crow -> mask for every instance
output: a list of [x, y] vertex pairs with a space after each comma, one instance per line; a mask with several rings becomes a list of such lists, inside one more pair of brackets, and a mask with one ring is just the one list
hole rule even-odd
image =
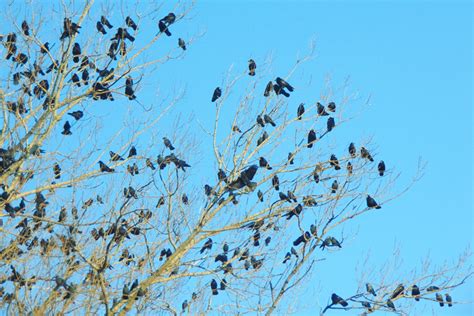
[[336, 169], [334, 170], [339, 170], [341, 169], [339, 163], [338, 159], [337, 158], [334, 154], [332, 154], [329, 161], [331, 166], [332, 166]]
[[269, 81], [267, 85], [266, 86], [264, 93], [264, 96], [267, 97], [268, 97], [273, 89], [273, 85], [272, 81]]
[[277, 84], [283, 88], [287, 88], [290, 92], [293, 92], [294, 90], [294, 88], [287, 82], [283, 79], [279, 77], [277, 77], [276, 80]]
[[213, 278], [210, 285], [211, 286], [212, 294], [214, 295], [218, 295], [218, 291], [217, 288], [218, 284], [217, 283]]
[[267, 123], [273, 126], [274, 128], [276, 125], [275, 123], [269, 115], [265, 114], [263, 118], [265, 123]]
[[233, 132], [242, 133], [242, 132], [238, 126], [237, 125], [233, 125], [232, 128], [232, 130]]
[[317, 111], [318, 115], [323, 116], [327, 116], [329, 115], [326, 111], [324, 106], [319, 102], [317, 102]]
[[446, 301], [449, 307], [452, 307], [452, 298], [447, 292], [445, 295]]
[[414, 296], [416, 301], [420, 301], [420, 290], [418, 286], [417, 285], [413, 285], [411, 291], [411, 295]]
[[436, 293], [435, 298], [436, 296], [436, 301], [438, 301], [441, 308], [442, 307], [444, 306], [444, 303], [442, 295], [438, 293]]
[[89, 73], [87, 69], [84, 69], [82, 72], [81, 77], [85, 85], [88, 85], [89, 75]]
[[259, 166], [262, 167], [263, 167], [269, 170], [272, 170], [272, 168], [269, 164], [267, 160], [263, 157], [260, 157], [259, 162]]
[[302, 242], [306, 243], [307, 242], [311, 239], [311, 236], [309, 232], [307, 230], [305, 233], [300, 236], [295, 240], [294, 240], [293, 244], [295, 247], [302, 243]]
[[357, 152], [357, 151], [355, 147], [354, 143], [351, 142], [348, 148], [349, 153], [353, 159], [354, 157], [355, 159]]
[[53, 168], [54, 176], [55, 174], [55, 179], [60, 179], [61, 175], [61, 169], [58, 163], [55, 163]]
[[125, 159], [118, 154], [113, 152], [114, 151], [109, 151], [109, 154], [111, 158], [111, 161], [122, 161]]
[[298, 216], [303, 210], [303, 208], [301, 204], [298, 204], [296, 207], [285, 215], [287, 220], [289, 220], [294, 216]]
[[290, 165], [293, 165], [294, 163], [294, 157], [293, 153], [289, 152], [291, 153], [288, 153], [288, 161]]
[[334, 102], [330, 102], [327, 106], [328, 110], [332, 112], [335, 112], [336, 108], [336, 104]]
[[289, 260], [291, 259], [291, 255], [290, 252], [287, 252], [282, 263], [284, 264]]
[[221, 97], [222, 92], [220, 88], [218, 87], [214, 90], [213, 95], [211, 101], [211, 102], [215, 102], [217, 99]]
[[212, 248], [213, 242], [211, 238], [209, 238], [205, 243], [203, 247], [200, 250], [201, 255], [206, 249], [211, 250]]
[[304, 115], [305, 110], [304, 103], [302, 103], [298, 106], [297, 111], [297, 116], [298, 120], [301, 120], [302, 118], [303, 113]]
[[165, 33], [167, 36], [171, 36], [172, 34], [169, 30], [167, 25], [161, 20], [160, 20], [158, 24], [159, 28], [159, 30], [161, 33]]
[[176, 17], [174, 13], [169, 13], [169, 14], [165, 16], [165, 17], [160, 20], [161, 21], [162, 21], [167, 24], [170, 25], [174, 23], [176, 19]]
[[329, 117], [327, 121], [327, 130], [328, 132], [332, 131], [332, 130], [335, 126], [335, 121], [333, 117]]
[[102, 172], [112, 172], [116, 171], [114, 169], [109, 167], [104, 163], [101, 161], [99, 161], [99, 165], [101, 173]]
[[368, 209], [369, 208], [374, 208], [379, 209], [382, 207], [375, 201], [374, 197], [373, 199], [370, 195], [367, 195], [366, 201]]
[[366, 283], [366, 288], [367, 292], [373, 295], [373, 296], [377, 296], [375, 291], [373, 287], [370, 283]]
[[135, 22], [128, 16], [127, 16], [125, 20], [127, 26], [132, 28], [135, 32], [136, 31], [138, 27], [137, 26]]
[[307, 140], [308, 142], [307, 141], [307, 146], [308, 148], [312, 148], [313, 147], [313, 143], [315, 142], [317, 138], [316, 137], [316, 133], [312, 128], [308, 134]]
[[272, 179], [272, 185], [276, 191], [279, 191], [279, 179], [277, 175], [273, 175], [275, 176]]
[[255, 71], [257, 67], [255, 61], [253, 59], [249, 59], [248, 63], [249, 73], [250, 76], [255, 76]]
[[217, 174], [219, 182], [220, 181], [227, 182], [227, 176], [224, 170], [220, 169], [219, 169]]
[[332, 194], [336, 193], [336, 192], [338, 188], [338, 184], [337, 180], [334, 180], [331, 186], [331, 193], [334, 193]]
[[136, 146], [132, 146], [130, 150], [129, 149], [129, 153], [128, 158], [130, 158], [137, 155], [137, 151], [135, 147]]
[[264, 198], [263, 200], [263, 193], [259, 190], [257, 193], [258, 198], [260, 202], [263, 202]]
[[347, 165], [347, 169], [349, 177], [351, 174], [352, 176], [353, 171], [353, 167], [350, 161], [349, 163], [348, 161]]
[[174, 147], [169, 139], [165, 137], [163, 137], [163, 140], [165, 147], [169, 148], [171, 151], [175, 149], [175, 147]]
[[66, 121], [66, 122], [63, 127], [63, 132], [62, 130], [61, 134], [66, 135], [70, 135], [72, 134], [71, 130], [71, 126], [69, 122], [70, 121]]
[[390, 309], [396, 310], [395, 306], [391, 299], [388, 299], [386, 303], [387, 305], [387, 307], [392, 308]]
[[337, 294], [333, 293], [331, 297], [332, 303], [334, 305], [340, 304], [341, 306], [346, 307], [348, 306], [348, 303], [343, 299], [339, 296]]
[[261, 126], [261, 127], [265, 127], [265, 123], [261, 115], [258, 115], [256, 119], [257, 124]]
[[80, 81], [80, 80], [79, 76], [75, 73], [75, 75], [74, 73], [71, 79], [71, 81], [79, 87], [81, 86]]
[[104, 25], [108, 27], [110, 29], [114, 28], [113, 27], [108, 20], [103, 14], [101, 17], [101, 18], [100, 22]]
[[390, 299], [394, 299], [401, 295], [403, 295], [404, 288], [403, 284], [399, 284], [393, 292], [390, 298]]
[[440, 290], [440, 288], [436, 286], [430, 286], [425, 290], [428, 292], [434, 292]]
[[49, 42], [44, 43], [41, 47], [40, 52], [42, 54], [46, 54], [49, 50]]
[[185, 52], [186, 48], [186, 45], [185, 41], [181, 38], [179, 38], [178, 41], [178, 46], [184, 50]]
[[285, 96], [285, 97], [289, 97], [290, 96], [288, 92], [285, 91], [283, 87], [277, 84], [274, 84], [273, 87], [273, 89], [276, 95], [280, 95], [281, 94]]
[[103, 25], [99, 20], [96, 24], [96, 29], [97, 27], [98, 32], [102, 33], [103, 35], [107, 34], [107, 33]]
[[384, 161], [383, 160], [379, 162], [378, 167], [378, 171], [380, 176], [383, 176], [386, 168], [385, 165]]
[[75, 42], [72, 50], [73, 58], [74, 63], [78, 63], [79, 61], [79, 57], [81, 54], [81, 48], [79, 44]]
[[364, 158], [365, 158], [372, 162], [374, 161], [368, 150], [364, 147], [361, 147], [361, 157]]
[[125, 95], [128, 96], [129, 100], [133, 100], [137, 97], [134, 95], [133, 84], [133, 80], [131, 77], [127, 77], [126, 82], [125, 91]]

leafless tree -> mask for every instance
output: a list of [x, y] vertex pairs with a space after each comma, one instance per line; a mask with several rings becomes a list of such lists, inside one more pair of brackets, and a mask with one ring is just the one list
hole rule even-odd
[[[1, 308], [9, 314], [94, 314], [161, 313], [251, 313], [269, 314], [278, 310], [287, 294], [296, 291], [326, 257], [344, 246], [348, 236], [343, 230], [357, 217], [368, 216], [404, 193], [392, 188], [399, 175], [380, 163], [375, 146], [369, 141], [349, 140], [343, 149], [338, 147], [331, 140], [333, 133], [358, 113], [361, 99], [351, 93], [347, 81], [337, 90], [329, 80], [318, 101], [309, 101], [295, 109], [288, 101], [294, 88], [290, 83], [293, 73], [312, 57], [314, 47], [285, 74], [268, 74], [265, 61], [257, 66], [253, 59], [237, 73], [230, 70], [221, 87], [209, 87], [209, 105], [216, 108], [212, 126], [201, 125], [200, 135], [185, 129], [194, 118], [185, 118], [173, 111], [183, 94], [179, 93], [172, 98], [159, 96], [160, 102], [140, 98], [141, 91], [156, 89], [146, 76], [171, 59], [183, 59], [186, 45], [191, 45], [195, 38], [182, 39], [172, 29], [183, 22], [193, 6], [192, 2], [178, 2], [170, 13], [159, 6], [134, 4], [125, 9], [115, 10], [89, 2], [79, 9], [76, 4], [64, 2], [55, 6], [47, 16], [38, 13], [31, 21], [20, 21], [9, 6], [10, 31], [2, 36], [2, 63], [0, 95], [2, 110], [0, 181], [3, 192], [0, 197], [1, 217], [0, 261]], [[319, 311], [323, 314], [330, 309], [356, 309], [362, 313], [380, 310], [407, 313], [414, 298], [437, 303], [435, 293], [445, 293], [465, 282], [472, 274], [466, 252], [454, 267], [435, 268], [426, 266], [420, 271], [402, 277], [404, 286], [395, 297], [393, 292], [400, 282], [380, 276], [372, 281], [376, 297], [368, 293], [363, 280], [350, 297], [333, 296], [332, 303]], [[163, 37], [171, 37], [176, 43], [170, 50], [156, 53]], [[200, 159], [213, 162], [213, 171], [194, 169]], [[148, 26], [156, 29], [155, 36], [145, 39], [140, 31]], [[229, 103], [231, 90], [241, 95], [236, 106]], [[175, 124], [170, 129], [159, 130], [165, 118]], [[230, 120], [222, 115], [224, 107], [235, 109]], [[389, 297], [398, 309], [386, 306]], [[411, 295], [416, 283], [421, 293]], [[216, 175], [210, 181], [205, 174]]]

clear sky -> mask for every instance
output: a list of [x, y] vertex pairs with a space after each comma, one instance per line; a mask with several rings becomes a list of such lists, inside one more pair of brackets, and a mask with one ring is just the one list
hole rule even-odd
[[[308, 290], [303, 299], [324, 306], [333, 290], [346, 296], [353, 293], [356, 286], [355, 267], [362, 264], [365, 256], [371, 254], [370, 263], [378, 267], [391, 258], [396, 244], [400, 249], [400, 255], [403, 260], [402, 272], [419, 266], [428, 255], [435, 265], [453, 261], [472, 243], [472, 104], [472, 3], [456, 1], [361, 1], [356, 4], [349, 1], [200, 1], [193, 12], [192, 20], [177, 27], [177, 32], [190, 35], [205, 29], [205, 35], [190, 46], [185, 59], [171, 66], [175, 72], [167, 77], [169, 82], [186, 84], [188, 88], [182, 111], [193, 111], [201, 121], [207, 115], [213, 119], [213, 107], [207, 102], [214, 87], [220, 84], [229, 66], [245, 69], [249, 57], [261, 62], [271, 55], [273, 60], [272, 72], [286, 75], [298, 55], [307, 52], [310, 39], [316, 39], [316, 56], [293, 80], [299, 92], [289, 99], [296, 107], [299, 102], [312, 101], [319, 96], [325, 76], [330, 75], [335, 86], [340, 86], [346, 77], [350, 76], [351, 88], [362, 96], [371, 95], [371, 106], [344, 129], [356, 139], [372, 137], [389, 168], [402, 172], [400, 184], [407, 184], [415, 173], [420, 158], [427, 163], [424, 176], [409, 192], [384, 207], [383, 211], [364, 217], [355, 223], [358, 235], [348, 246], [332, 256], [323, 268], [321, 276], [316, 270], [310, 283], [322, 288], [320, 292]], [[436, 315], [468, 315], [473, 311], [470, 305], [441, 310], [434, 304], [427, 304], [424, 313], [433, 311]], [[472, 282], [470, 285], [454, 291], [453, 296], [472, 301]], [[339, 269], [339, 276], [329, 275]]]
[[[330, 76], [335, 87], [340, 86], [349, 75], [351, 84], [350, 89], [365, 98], [370, 95], [370, 106], [336, 135], [345, 140], [349, 136], [355, 140], [373, 138], [379, 157], [383, 157], [388, 169], [402, 173], [398, 189], [409, 183], [417, 170], [419, 159], [426, 163], [425, 176], [404, 195], [384, 206], [382, 210], [354, 222], [351, 233], [358, 233], [341, 251], [335, 252], [313, 274], [304, 293], [299, 293], [302, 312], [310, 314], [312, 306], [325, 307], [333, 291], [345, 297], [355, 293], [358, 281], [356, 268], [364, 264], [364, 258], [371, 253], [369, 264], [376, 269], [393, 258], [394, 249], [398, 246], [403, 261], [400, 274], [420, 266], [427, 256], [437, 265], [452, 263], [472, 242], [472, 192], [473, 161], [472, 104], [472, 40], [472, 3], [465, 1], [366, 1], [334, 1], [199, 1], [185, 22], [173, 26], [173, 38], [163, 38], [163, 45], [176, 45], [178, 37], [189, 38], [204, 31], [203, 35], [190, 44], [183, 60], [174, 61], [159, 67], [149, 91], [139, 91], [139, 101], [146, 103], [154, 97], [151, 91], [159, 87], [161, 97], [166, 97], [186, 86], [186, 95], [177, 108], [185, 116], [192, 114], [196, 121], [207, 124], [214, 119], [214, 107], [210, 102], [212, 91], [223, 82], [226, 72], [231, 65], [240, 72], [246, 70], [248, 58], [252, 58], [260, 65], [271, 56], [272, 64], [269, 70], [276, 76], [286, 76], [298, 57], [307, 52], [310, 40], [316, 41], [315, 58], [303, 66], [290, 81], [297, 88], [289, 101], [295, 108], [301, 102], [311, 103], [318, 99], [326, 77]], [[469, 304], [441, 311], [436, 304], [426, 304], [422, 312], [440, 315], [469, 315], [474, 311]], [[473, 300], [471, 283], [452, 292], [453, 299], [464, 301]], [[157, 29], [148, 28], [142, 36], [156, 35]], [[191, 165], [205, 165], [206, 161], [195, 162], [190, 160]], [[105, 108], [113, 112], [119, 106]]]

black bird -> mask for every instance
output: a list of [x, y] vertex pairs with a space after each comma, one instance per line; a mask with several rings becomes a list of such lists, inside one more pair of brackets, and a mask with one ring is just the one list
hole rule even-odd
[[269, 245], [271, 241], [271, 237], [269, 235], [265, 240], [265, 246], [268, 246]]
[[298, 204], [295, 208], [286, 214], [287, 220], [289, 220], [294, 216], [298, 216], [303, 210], [303, 208], [301, 204]]
[[272, 81], [269, 81], [265, 89], [264, 94], [265, 97], [268, 97], [273, 89], [273, 85]]
[[258, 231], [256, 231], [253, 236], [253, 241], [254, 241], [253, 245], [256, 247], [257, 247], [261, 244], [259, 242], [260, 236], [260, 232]]
[[218, 285], [216, 281], [213, 278], [210, 285], [211, 286], [212, 294], [214, 295], [218, 295], [218, 291], [217, 289]]
[[213, 242], [211, 238], [209, 238], [205, 243], [203, 247], [201, 248], [200, 253], [202, 254], [206, 249], [211, 250], [212, 248]]
[[111, 161], [122, 161], [125, 159], [122, 157], [118, 154], [112, 151], [109, 151], [109, 154], [111, 158]]
[[133, 80], [131, 77], [127, 77], [126, 82], [125, 91], [125, 95], [128, 96], [129, 100], [133, 100], [137, 97], [134, 95], [133, 84]]
[[293, 92], [294, 90], [294, 88], [287, 82], [283, 79], [279, 77], [277, 77], [276, 80], [277, 84], [283, 88], [287, 88], [290, 92]]
[[220, 283], [220, 290], [225, 290], [227, 285], [227, 281], [224, 279], [222, 279]]
[[332, 194], [336, 193], [336, 192], [338, 188], [338, 184], [337, 180], [334, 180], [331, 186], [331, 193], [334, 193]]
[[146, 166], [150, 168], [151, 170], [155, 170], [156, 169], [154, 165], [150, 159], [148, 157], [146, 160]]
[[55, 179], [60, 179], [61, 175], [61, 169], [58, 163], [55, 163], [54, 168], [53, 166], [53, 170], [55, 177]]
[[117, 59], [116, 56], [118, 48], [118, 41], [114, 41], [116, 40], [112, 41], [109, 47], [108, 53], [107, 54], [111, 59], [115, 60]]
[[49, 50], [49, 42], [44, 43], [41, 47], [40, 52], [42, 54], [46, 54]]
[[257, 193], [258, 198], [260, 202], [263, 202], [264, 198], [263, 200], [263, 193], [259, 190]]
[[308, 242], [311, 238], [311, 237], [310, 233], [306, 231], [305, 233], [300, 236], [295, 240], [294, 239], [293, 244], [295, 247], [304, 242], [304, 243]]
[[129, 151], [128, 159], [129, 158], [137, 155], [137, 151], [135, 147], [136, 146], [132, 146], [130, 150]]
[[439, 287], [435, 286], [430, 286], [425, 290], [428, 292], [432, 292], [440, 290]]
[[283, 192], [279, 192], [279, 196], [280, 200], [285, 201], [291, 202], [291, 201], [288, 196], [284, 193]]
[[273, 126], [274, 128], [276, 125], [275, 123], [269, 115], [265, 114], [263, 118], [264, 118], [265, 123], [267, 123]]
[[67, 120], [63, 127], [63, 132], [62, 130], [61, 134], [66, 135], [70, 135], [72, 134], [71, 130], [71, 126], [69, 122]]
[[332, 166], [336, 169], [334, 170], [339, 170], [341, 169], [339, 163], [338, 159], [337, 158], [334, 154], [332, 154], [329, 161], [331, 166]]
[[272, 179], [272, 185], [276, 191], [279, 191], [279, 179], [277, 175], [273, 175], [275, 176]]
[[357, 152], [357, 151], [355, 147], [354, 143], [351, 142], [348, 148], [349, 153], [353, 159], [354, 157], [355, 159]]
[[373, 287], [370, 283], [366, 283], [366, 288], [367, 292], [373, 295], [373, 296], [377, 296], [375, 291]]
[[29, 30], [29, 26], [27, 22], [25, 21], [23, 21], [21, 25], [22, 30], [24, 35], [27, 36], [29, 36], [30, 35]]
[[102, 172], [114, 172], [114, 169], [109, 167], [104, 163], [101, 161], [99, 161], [99, 165], [101, 173]]
[[175, 14], [171, 12], [172, 13], [170, 13], [160, 20], [169, 25], [173, 24], [175, 22], [176, 18]]
[[368, 150], [364, 147], [361, 147], [361, 157], [364, 158], [365, 158], [372, 162], [374, 161]]
[[342, 248], [341, 244], [340, 243], [337, 239], [333, 237], [329, 237], [330, 239], [331, 245], [334, 246], [341, 248]]
[[255, 76], [255, 71], [257, 67], [255, 61], [253, 59], [249, 59], [248, 63], [249, 73], [250, 76]]
[[170, 150], [174, 150], [175, 148], [172, 144], [170, 140], [168, 138], [164, 137], [163, 136], [163, 140], [165, 147], [169, 148]]
[[446, 301], [449, 307], [452, 307], [452, 298], [447, 292], [445, 295]]
[[328, 132], [332, 131], [332, 130], [335, 126], [335, 121], [333, 117], [329, 117], [327, 121], [327, 130]]
[[435, 294], [437, 302], [439, 302], [440, 307], [443, 307], [444, 305], [444, 303], [442, 295], [438, 293], [436, 293], [436, 296]]
[[82, 118], [83, 116], [83, 112], [79, 110], [77, 111], [76, 111], [68, 113], [68, 115], [72, 116], [76, 121]]
[[297, 202], [297, 198], [292, 191], [288, 190], [287, 193], [288, 198], [294, 202], [296, 203]]
[[211, 102], [215, 102], [217, 99], [221, 97], [222, 92], [220, 88], [218, 87], [214, 90], [213, 95], [211, 101]]
[[290, 251], [292, 255], [296, 256], [298, 258], [299, 257], [297, 252], [295, 248], [293, 247], [291, 247]]
[[285, 96], [285, 97], [289, 97], [290, 96], [288, 92], [285, 91], [283, 87], [277, 84], [274, 84], [273, 87], [273, 91], [274, 91], [276, 95], [280, 95], [281, 94]]
[[169, 30], [167, 25], [161, 20], [160, 20], [158, 24], [159, 28], [159, 30], [161, 33], [165, 33], [167, 36], [171, 36], [172, 34]]
[[417, 285], [413, 285], [411, 291], [411, 295], [414, 296], [416, 301], [420, 301], [420, 290], [418, 286]]
[[301, 120], [302, 118], [303, 113], [304, 115], [305, 110], [304, 103], [301, 103], [298, 107], [297, 112], [297, 116], [298, 120]]
[[344, 307], [347, 307], [348, 305], [348, 303], [343, 299], [339, 296], [337, 294], [333, 293], [331, 297], [332, 303], [332, 304], [336, 305], [339, 304]]
[[79, 87], [81, 86], [80, 81], [80, 79], [78, 75], [76, 74], [78, 73], [74, 73], [71, 79], [71, 81]]
[[294, 163], [294, 157], [293, 153], [289, 152], [291, 153], [288, 153], [288, 161], [290, 165], [293, 165]]
[[184, 50], [185, 52], [186, 48], [186, 45], [185, 41], [181, 38], [179, 38], [178, 41], [178, 46]]
[[327, 106], [328, 110], [332, 112], [335, 112], [336, 108], [336, 106], [335, 102], [330, 102]]
[[308, 148], [312, 148], [313, 147], [313, 143], [315, 142], [317, 138], [316, 137], [316, 133], [312, 128], [308, 134], [308, 141], [307, 146]]
[[287, 252], [282, 263], [284, 264], [289, 260], [291, 259], [291, 253], [289, 252]]
[[263, 167], [269, 170], [272, 170], [272, 168], [269, 164], [267, 160], [263, 157], [260, 157], [259, 160], [259, 166], [262, 167]]
[[352, 176], [353, 171], [353, 167], [350, 161], [349, 163], [348, 161], [347, 165], [347, 169], [349, 177], [351, 174]]
[[387, 303], [387, 307], [392, 308], [390, 309], [396, 310], [394, 303], [389, 299], [388, 298], [386, 305]]
[[84, 69], [82, 72], [81, 77], [85, 85], [88, 85], [89, 75], [89, 73], [87, 69]]
[[386, 168], [385, 165], [384, 161], [383, 160], [379, 162], [378, 167], [378, 171], [380, 176], [383, 176]]
[[317, 236], [317, 228], [313, 223], [312, 225], [311, 223], [310, 228], [311, 235], [316, 236]]
[[77, 43], [75, 43], [72, 50], [73, 58], [74, 63], [75, 63], [79, 62], [80, 58], [79, 57], [81, 54], [81, 48], [79, 44]]
[[261, 127], [265, 127], [265, 123], [261, 115], [258, 115], [256, 119], [257, 124], [261, 126]]
[[224, 170], [220, 169], [219, 169], [217, 174], [219, 182], [220, 181], [227, 182], [227, 176]]
[[372, 208], [380, 209], [382, 207], [375, 201], [374, 197], [373, 199], [370, 195], [367, 195], [366, 202], [367, 203], [367, 207]]
[[107, 35], [107, 33], [103, 25], [99, 20], [96, 24], [96, 27], [98, 31], [99, 32], [105, 35], [106, 33]]
[[101, 17], [101, 21], [100, 22], [104, 25], [106, 26], [110, 29], [114, 28], [113, 27], [105, 16], [102, 15]]
[[327, 116], [329, 115], [326, 111], [324, 106], [319, 102], [317, 102], [317, 111], [318, 115], [323, 116]]
[[135, 32], [137, 30], [137, 26], [135, 22], [128, 16], [127, 16], [125, 20], [127, 26], [132, 28]]
[[404, 288], [403, 284], [399, 284], [393, 292], [390, 298], [393, 299], [397, 298], [398, 296], [403, 295]]

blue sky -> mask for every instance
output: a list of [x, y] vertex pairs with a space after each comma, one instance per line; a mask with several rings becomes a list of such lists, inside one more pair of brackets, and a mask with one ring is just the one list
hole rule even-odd
[[[402, 172], [398, 189], [406, 185], [415, 174], [420, 159], [426, 163], [425, 176], [400, 198], [388, 204], [380, 211], [355, 221], [351, 229], [358, 234], [341, 251], [332, 253], [314, 274], [307, 291], [299, 299], [324, 306], [333, 291], [345, 297], [354, 294], [357, 284], [356, 267], [362, 264], [366, 254], [371, 253], [370, 264], [376, 269], [392, 258], [397, 244], [403, 261], [400, 275], [416, 267], [429, 255], [434, 264], [452, 263], [472, 242], [472, 143], [472, 6], [469, 2], [443, 1], [363, 1], [356, 4], [350, 1], [200, 1], [184, 22], [173, 26], [173, 38], [161, 38], [158, 50], [176, 45], [178, 37], [189, 38], [204, 31], [188, 48], [185, 58], [160, 66], [152, 79], [145, 82], [139, 95], [141, 103], [154, 102], [152, 89], [159, 88], [160, 97], [167, 97], [185, 87], [186, 93], [175, 112], [194, 117], [195, 136], [200, 137], [196, 121], [206, 124], [214, 119], [214, 106], [209, 102], [215, 86], [221, 85], [230, 65], [236, 74], [246, 69], [248, 59], [252, 58], [260, 65], [271, 56], [272, 64], [265, 71], [285, 77], [297, 58], [308, 51], [309, 42], [314, 39], [316, 44], [315, 58], [303, 66], [291, 79], [297, 90], [288, 101], [295, 108], [301, 102], [313, 102], [319, 98], [326, 77], [330, 76], [335, 87], [340, 86], [350, 76], [350, 90], [359, 93], [361, 101], [370, 96], [370, 107], [332, 136], [340, 139], [339, 145], [345, 146], [347, 139], [361, 140], [373, 137], [379, 155], [385, 160], [388, 169]], [[472, 313], [472, 306], [464, 305], [449, 309], [432, 309], [436, 315], [464, 315]], [[472, 299], [472, 283], [452, 292], [453, 298], [465, 301]], [[201, 159], [194, 161], [190, 164], [200, 167], [213, 167], [212, 162]], [[120, 112], [115, 102], [114, 106], [105, 106], [96, 111]], [[155, 35], [156, 30], [150, 27], [141, 36]], [[311, 309], [303, 303], [301, 312], [310, 313]], [[233, 109], [224, 109], [223, 116], [231, 116]], [[330, 273], [334, 269], [340, 271], [337, 277]], [[209, 173], [207, 177], [212, 180], [216, 175]], [[431, 311], [432, 303], [424, 311]], [[241, 95], [239, 91], [232, 91], [237, 96]], [[165, 123], [163, 131], [170, 125]]]
[[[184, 34], [205, 30], [205, 35], [190, 46], [185, 59], [173, 65], [174, 75], [169, 76], [169, 82], [188, 84], [188, 91], [183, 109], [197, 112], [200, 120], [206, 115], [213, 118], [213, 108], [206, 102], [215, 86], [219, 84], [230, 65], [244, 69], [250, 56], [258, 63], [270, 55], [274, 58], [271, 70], [276, 74], [287, 74], [299, 54], [307, 52], [310, 39], [316, 39], [316, 58], [307, 64], [297, 73], [293, 82], [298, 88], [298, 94], [290, 99], [296, 106], [300, 100], [317, 98], [325, 76], [330, 75], [335, 86], [341, 85], [346, 76], [350, 76], [351, 88], [362, 96], [371, 96], [371, 106], [345, 128], [341, 135], [348, 132], [355, 140], [372, 137], [389, 168], [402, 172], [400, 184], [407, 184], [415, 173], [420, 158], [427, 163], [424, 176], [408, 193], [384, 207], [383, 211], [363, 218], [355, 223], [358, 235], [347, 248], [333, 255], [323, 271], [323, 277], [315, 271], [313, 283], [323, 288], [316, 301], [322, 305], [333, 290], [349, 296], [355, 289], [355, 265], [361, 264], [365, 255], [371, 253], [371, 263], [380, 266], [391, 257], [396, 244], [400, 247], [404, 272], [419, 265], [429, 255], [435, 265], [453, 261], [472, 242], [472, 5], [467, 2], [393, 1], [336, 2], [296, 1], [290, 3], [281, 1], [203, 1], [197, 4], [191, 20], [180, 25]], [[451, 310], [432, 309], [436, 315], [463, 315], [472, 313], [472, 306], [464, 305]], [[472, 282], [470, 285], [454, 291], [453, 296], [472, 301]], [[326, 274], [333, 269], [343, 270], [339, 278], [328, 278]], [[313, 81], [309, 87], [306, 83], [310, 77]], [[192, 88], [189, 82], [199, 80]], [[426, 311], [431, 311], [431, 304]]]

